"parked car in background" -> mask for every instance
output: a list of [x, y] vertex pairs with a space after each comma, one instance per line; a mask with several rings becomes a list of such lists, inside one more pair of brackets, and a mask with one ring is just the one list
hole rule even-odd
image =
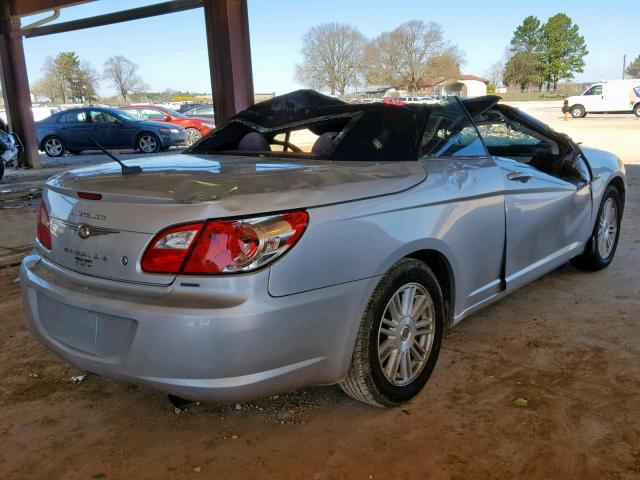
[[405, 104], [423, 104], [436, 103], [437, 101], [434, 97], [426, 96], [414, 96], [412, 97], [402, 97], [398, 100]]
[[[251, 106], [198, 143], [186, 154], [126, 162], [143, 170], [135, 175], [124, 175], [116, 163], [66, 172], [50, 179], [42, 192], [35, 251], [23, 260], [20, 283], [31, 329], [43, 344], [81, 369], [155, 387], [186, 399], [236, 402], [312, 385], [338, 383], [353, 398], [378, 406], [393, 406], [410, 399], [422, 389], [435, 367], [445, 329], [569, 261], [586, 271], [607, 268], [615, 255], [627, 188], [623, 163], [611, 153], [581, 146], [521, 111], [499, 103], [499, 97], [455, 98], [433, 105], [350, 104], [310, 91], [298, 91]], [[312, 148], [302, 148], [295, 139], [315, 137]]]
[[132, 105], [132, 106], [119, 107], [138, 119], [159, 122], [165, 122], [183, 127], [186, 131], [186, 145], [190, 146], [213, 130], [215, 126], [212, 119], [204, 118], [190, 117], [186, 116], [179, 112], [163, 106], [147, 105]]
[[193, 108], [203, 105], [208, 105], [207, 103], [201, 102], [188, 102], [180, 105], [177, 110], [179, 113], [183, 113]]
[[383, 99], [383, 103], [386, 104], [398, 106], [403, 106], [407, 104], [399, 97], [389, 97]]
[[568, 97], [564, 102], [562, 109], [562, 113], [569, 113], [575, 118], [583, 118], [589, 113], [632, 113], [640, 118], [640, 79], [633, 80], [614, 80], [597, 83], [592, 85], [580, 95]]
[[55, 114], [48, 118], [36, 123], [36, 130], [39, 147], [50, 157], [61, 157], [66, 151], [72, 154], [78, 154], [84, 150], [96, 150], [96, 142], [107, 148], [133, 148], [145, 153], [153, 153], [167, 149], [172, 146], [183, 145], [186, 141], [186, 130], [180, 126], [141, 120], [122, 110], [100, 107], [87, 107], [67, 110]]
[[188, 117], [198, 117], [203, 118], [214, 119], [214, 115], [213, 104], [204, 104], [206, 105], [201, 105], [183, 112], [184, 115]]

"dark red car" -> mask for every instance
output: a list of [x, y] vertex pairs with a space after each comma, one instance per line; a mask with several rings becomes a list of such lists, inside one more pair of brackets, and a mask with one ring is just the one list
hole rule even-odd
[[191, 146], [203, 136], [207, 134], [216, 127], [212, 119], [188, 117], [172, 109], [163, 106], [151, 105], [133, 105], [131, 106], [120, 107], [121, 110], [125, 110], [133, 116], [142, 120], [171, 123], [182, 127], [186, 129], [186, 145]]

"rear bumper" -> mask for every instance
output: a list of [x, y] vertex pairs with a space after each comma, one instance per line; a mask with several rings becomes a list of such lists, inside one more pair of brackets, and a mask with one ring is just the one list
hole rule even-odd
[[80, 369], [139, 384], [145, 384], [188, 399], [229, 402], [246, 400], [315, 384], [334, 383], [346, 374], [363, 308], [378, 279], [368, 279], [275, 299], [267, 294], [268, 269], [249, 275], [202, 280], [200, 288], [180, 286], [180, 277], [172, 285], [164, 287], [139, 286], [95, 279], [63, 269], [35, 254], [25, 257], [21, 271], [21, 283], [28, 321], [36, 337], [55, 353]]

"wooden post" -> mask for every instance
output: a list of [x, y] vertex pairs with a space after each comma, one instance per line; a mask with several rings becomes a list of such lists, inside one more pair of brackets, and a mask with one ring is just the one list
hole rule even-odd
[[220, 125], [238, 112], [253, 104], [254, 96], [247, 5], [247, 0], [205, 0], [204, 7], [206, 30], [209, 54], [209, 62], [216, 124]]
[[32, 104], [22, 38], [20, 31], [20, 18], [12, 15], [8, 1], [3, 1], [0, 7], [0, 65], [2, 85], [8, 117], [10, 127], [20, 138], [25, 148], [19, 159], [19, 165], [24, 166], [28, 165], [34, 168], [38, 168], [42, 166], [39, 155], [32, 108]]

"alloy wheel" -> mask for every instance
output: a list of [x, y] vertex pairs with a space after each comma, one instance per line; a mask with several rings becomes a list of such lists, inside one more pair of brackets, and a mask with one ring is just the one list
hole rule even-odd
[[143, 135], [139, 140], [139, 146], [141, 150], [145, 153], [152, 153], [156, 152], [158, 147], [158, 143], [155, 137], [151, 135]]
[[187, 146], [190, 146], [196, 143], [202, 136], [202, 135], [199, 131], [195, 129], [189, 128], [186, 132], [187, 136], [186, 141]]
[[618, 232], [618, 211], [616, 203], [614, 199], [610, 197], [605, 201], [600, 214], [597, 237], [597, 244], [598, 252], [603, 259], [608, 258], [611, 254], [615, 245]]
[[408, 283], [399, 288], [390, 299], [384, 311], [378, 332], [378, 358], [380, 366], [385, 377], [390, 383], [396, 386], [403, 386], [409, 384], [421, 373], [427, 362], [433, 345], [435, 330], [435, 311], [432, 299], [425, 287], [417, 283]]
[[45, 143], [45, 152], [51, 156], [59, 156], [63, 153], [64, 147], [61, 141], [56, 138], [49, 138]]

